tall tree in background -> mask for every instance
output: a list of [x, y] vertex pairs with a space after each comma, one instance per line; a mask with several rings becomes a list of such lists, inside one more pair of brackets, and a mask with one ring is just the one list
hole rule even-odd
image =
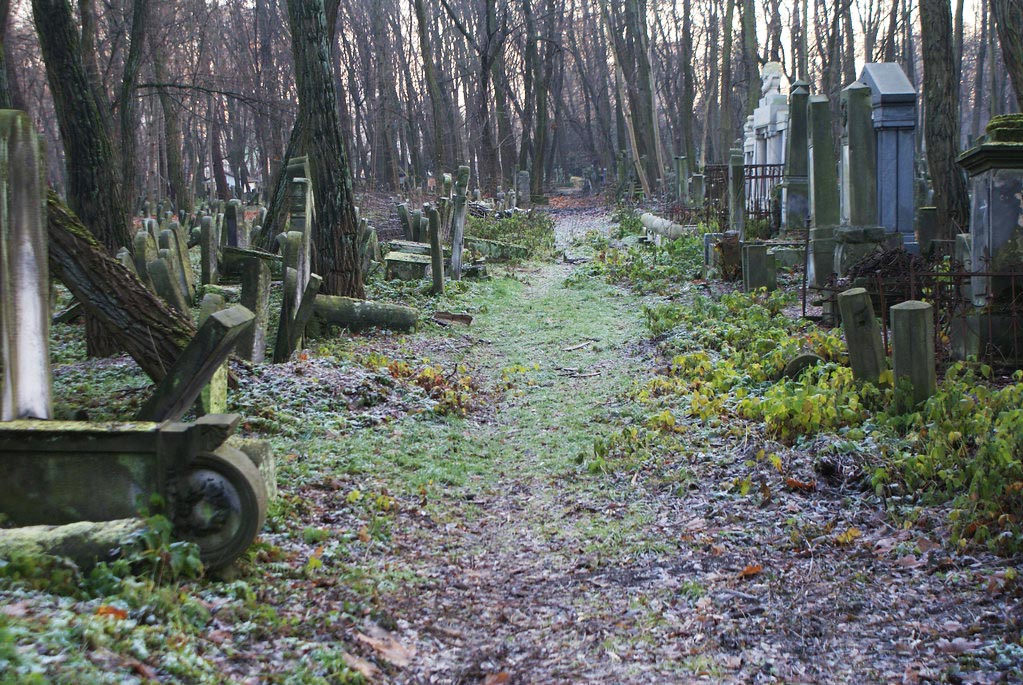
[[1023, 110], [1023, 0], [991, 0], [991, 8], [994, 15], [998, 34], [1001, 45], [1003, 58], [1016, 95], [1018, 109]]
[[314, 251], [314, 269], [323, 279], [323, 290], [328, 294], [363, 298], [364, 292], [356, 245], [357, 225], [354, 208], [352, 182], [340, 126], [337, 94], [331, 66], [330, 43], [323, 0], [288, 0], [288, 11], [301, 120], [306, 124], [303, 148], [309, 157], [315, 198]]
[[[122, 191], [119, 166], [116, 162], [107, 124], [102, 116], [95, 90], [87, 72], [79, 33], [74, 21], [72, 9], [67, 0], [32, 0], [33, 15], [64, 147], [68, 204], [111, 255], [122, 246], [130, 246], [129, 215]], [[97, 319], [89, 315], [86, 320], [87, 334], [87, 353], [91, 356], [109, 356], [117, 351], [117, 345]]]
[[959, 85], [956, 75], [950, 0], [920, 0], [923, 66], [924, 70], [923, 94], [926, 126], [925, 131], [928, 163], [934, 190], [940, 235], [949, 239], [967, 228], [969, 214], [969, 202], [964, 175], [956, 162], [959, 152], [960, 117], [959, 112]]

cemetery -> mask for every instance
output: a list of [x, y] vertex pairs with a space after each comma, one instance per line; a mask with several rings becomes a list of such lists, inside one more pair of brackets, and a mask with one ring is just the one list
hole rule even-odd
[[33, 0], [0, 7], [0, 683], [320, 683], [1021, 682], [1023, 674], [1023, 57], [1021, 0], [794, 5], [731, 0], [667, 3], [468, 0], [304, 0], [180, 3]]

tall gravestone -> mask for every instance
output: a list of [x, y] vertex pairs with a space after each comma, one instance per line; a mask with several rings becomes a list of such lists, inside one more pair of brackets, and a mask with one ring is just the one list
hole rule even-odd
[[808, 196], [807, 103], [809, 95], [808, 85], [805, 81], [797, 80], [790, 90], [787, 129], [787, 144], [782, 202], [783, 206], [782, 217], [783, 228], [790, 230], [803, 228], [808, 214]]
[[837, 161], [832, 132], [832, 122], [829, 99], [821, 94], [808, 98], [808, 125], [810, 134], [808, 150], [809, 176], [809, 192], [811, 227], [835, 226], [839, 224], [840, 214], [837, 169]]
[[44, 170], [38, 137], [29, 117], [23, 112], [3, 109], [0, 113], [0, 181], [3, 191], [0, 195], [0, 339], [3, 368], [3, 386], [0, 398], [0, 420], [7, 421], [22, 418], [50, 419], [52, 411], [50, 365], [48, 352], [50, 315], [49, 302], [48, 249], [45, 226], [45, 193]]
[[915, 176], [915, 134], [917, 115], [917, 92], [899, 65], [895, 63], [867, 63], [863, 69], [859, 80], [870, 88], [875, 143], [877, 215], [873, 222], [886, 227], [889, 232], [902, 234], [909, 249], [914, 250]]
[[844, 88], [841, 97], [844, 122], [841, 152], [842, 158], [841, 197], [841, 222], [847, 225], [860, 226], [875, 225], [877, 216], [876, 157], [876, 143], [872, 120], [871, 89], [862, 82], [857, 81]]
[[732, 148], [729, 160], [729, 176], [728, 186], [729, 208], [729, 230], [739, 232], [740, 240], [744, 239], [746, 208], [745, 179], [744, 158], [741, 150]]

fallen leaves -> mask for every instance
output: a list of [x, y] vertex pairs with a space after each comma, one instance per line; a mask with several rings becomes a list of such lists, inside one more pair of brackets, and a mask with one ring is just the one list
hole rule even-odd
[[759, 574], [763, 571], [763, 566], [759, 563], [747, 565], [739, 574], [739, 578], [742, 579], [750, 578]]
[[786, 478], [785, 483], [788, 488], [795, 491], [810, 492], [816, 491], [817, 487], [817, 481], [801, 481], [792, 477]]
[[96, 609], [95, 614], [97, 616], [109, 617], [118, 620], [123, 620], [128, 618], [128, 612], [120, 608], [108, 605], [101, 605]]
[[370, 647], [382, 658], [395, 666], [402, 667], [408, 666], [416, 653], [415, 648], [406, 646], [401, 643], [392, 635], [386, 631], [375, 626], [371, 626], [367, 631], [373, 634], [356, 633], [356, 640]]
[[863, 534], [861, 530], [855, 527], [850, 527], [844, 532], [837, 535], [834, 539], [837, 545], [848, 545], [853, 543], [856, 539], [861, 538]]

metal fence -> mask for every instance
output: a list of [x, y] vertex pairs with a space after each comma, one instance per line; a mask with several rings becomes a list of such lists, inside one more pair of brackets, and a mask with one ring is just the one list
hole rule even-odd
[[[730, 220], [728, 189], [729, 181], [729, 166], [725, 164], [707, 164], [703, 170], [705, 188], [703, 205], [699, 206], [670, 199], [665, 204], [664, 215], [673, 221], [683, 224], [703, 223], [717, 226], [719, 230], [725, 230]], [[769, 233], [776, 233], [780, 227], [780, 206], [777, 200], [776, 189], [783, 179], [784, 164], [762, 165], [744, 165], [746, 221], [766, 222]]]

